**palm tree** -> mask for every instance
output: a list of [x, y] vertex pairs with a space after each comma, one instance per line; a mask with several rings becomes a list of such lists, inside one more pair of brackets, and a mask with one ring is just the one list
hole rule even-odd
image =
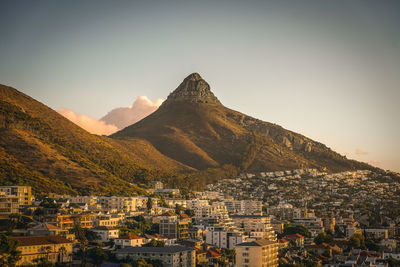
[[66, 253], [67, 252], [65, 247], [63, 246], [59, 248], [58, 253], [59, 253], [58, 260], [59, 258], [58, 262], [60, 263], [63, 263], [64, 261], [64, 257]]
[[49, 254], [52, 250], [51, 246], [45, 246], [47, 247], [43, 247], [43, 251], [46, 255], [46, 258], [48, 262], [49, 260]]

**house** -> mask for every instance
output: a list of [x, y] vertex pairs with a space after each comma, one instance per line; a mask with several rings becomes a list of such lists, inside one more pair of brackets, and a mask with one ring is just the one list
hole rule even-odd
[[200, 265], [203, 264], [207, 263], [207, 252], [203, 250], [199, 249], [196, 249], [196, 264]]
[[147, 239], [143, 237], [133, 235], [129, 234], [129, 235], [122, 236], [115, 239], [115, 244], [116, 246], [121, 248], [130, 247], [141, 247], [142, 245], [146, 243]]
[[67, 263], [72, 261], [72, 247], [73, 243], [69, 240], [63, 237], [59, 236], [54, 236], [51, 235], [47, 236], [35, 236], [13, 237], [10, 239], [18, 242], [18, 250], [21, 251], [21, 259], [17, 262], [16, 266], [27, 265], [32, 265], [37, 263], [37, 261], [43, 258], [47, 258], [50, 262], [57, 263]]
[[126, 259], [128, 257], [134, 260], [142, 258], [154, 260], [158, 260], [162, 261], [163, 266], [168, 267], [194, 267], [196, 264], [196, 260], [195, 249], [187, 247], [181, 246], [170, 246], [168, 247], [128, 247], [120, 249], [115, 252], [116, 258], [120, 260]]
[[332, 251], [331, 248], [328, 244], [324, 243], [320, 244], [322, 245], [311, 245], [305, 246], [305, 248], [307, 251], [319, 256], [325, 253], [329, 253], [330, 256]]
[[284, 236], [284, 239], [290, 242], [293, 242], [296, 247], [304, 247], [304, 236], [300, 235], [302, 234], [295, 233], [297, 234], [293, 234]]
[[105, 242], [107, 242], [111, 240], [111, 239], [115, 239], [118, 238], [119, 231], [117, 228], [113, 227], [102, 226], [98, 226], [98, 227], [90, 229], [90, 231], [95, 233], [99, 236], [98, 241]]

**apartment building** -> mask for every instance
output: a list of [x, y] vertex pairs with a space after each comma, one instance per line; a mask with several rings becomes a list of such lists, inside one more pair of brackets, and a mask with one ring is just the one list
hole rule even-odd
[[248, 242], [238, 244], [235, 248], [236, 256], [236, 267], [278, 267], [278, 243], [264, 239]]
[[7, 195], [17, 196], [19, 205], [31, 205], [32, 196], [31, 191], [31, 187], [29, 186], [0, 186], [0, 192], [4, 192]]
[[270, 223], [270, 217], [261, 215], [230, 215], [231, 218], [234, 224], [237, 228], [241, 228], [244, 232], [248, 232], [251, 237], [261, 239], [266, 239], [274, 241], [276, 240], [276, 236], [275, 232]]
[[236, 245], [245, 241], [246, 241], [246, 237], [241, 233], [237, 231], [229, 230], [227, 230], [222, 227], [210, 227], [206, 233], [206, 238], [205, 242], [210, 245], [212, 245], [218, 248], [233, 249]]
[[4, 192], [0, 192], [0, 218], [8, 218], [9, 216], [10, 215], [14, 213], [18, 213], [19, 211], [20, 206], [18, 200], [18, 196], [8, 195]]

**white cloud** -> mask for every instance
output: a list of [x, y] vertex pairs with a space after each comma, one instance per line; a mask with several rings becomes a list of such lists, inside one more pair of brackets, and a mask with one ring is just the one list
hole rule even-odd
[[99, 120], [93, 118], [87, 115], [82, 114], [78, 114], [71, 110], [64, 108], [58, 110], [59, 113], [71, 121], [92, 134], [105, 135], [109, 135], [132, 124], [133, 124], [149, 115], [156, 110], [157, 110], [164, 100], [158, 99], [153, 102], [146, 96], [139, 96], [130, 107], [122, 107], [111, 110], [108, 114]]
[[115, 125], [108, 124], [102, 121], [97, 120], [89, 116], [81, 114], [77, 114], [73, 111], [65, 108], [62, 108], [58, 110], [59, 113], [71, 121], [87, 131], [93, 134], [104, 135], [109, 135], [119, 130], [118, 129]]
[[368, 152], [362, 150], [357, 148], [355, 151], [355, 154], [358, 155], [368, 155]]
[[107, 115], [100, 119], [106, 123], [116, 125], [120, 130], [139, 121], [154, 112], [161, 105], [163, 101], [162, 99], [158, 99], [153, 102], [146, 96], [139, 96], [135, 101], [130, 107], [122, 107], [114, 109], [107, 114]]

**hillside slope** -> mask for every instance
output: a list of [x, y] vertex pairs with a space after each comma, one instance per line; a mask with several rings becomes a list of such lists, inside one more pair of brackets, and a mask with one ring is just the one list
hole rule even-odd
[[27, 184], [32, 186], [35, 192], [76, 193], [118, 194], [135, 194], [143, 190], [130, 184], [141, 181], [144, 176], [148, 179], [155, 176], [159, 171], [178, 172], [192, 171], [191, 168], [165, 156], [158, 151], [147, 141], [134, 138], [128, 142], [115, 140], [107, 137], [92, 135], [71, 122], [46, 106], [26, 95], [10, 87], [0, 85], [0, 184]]

